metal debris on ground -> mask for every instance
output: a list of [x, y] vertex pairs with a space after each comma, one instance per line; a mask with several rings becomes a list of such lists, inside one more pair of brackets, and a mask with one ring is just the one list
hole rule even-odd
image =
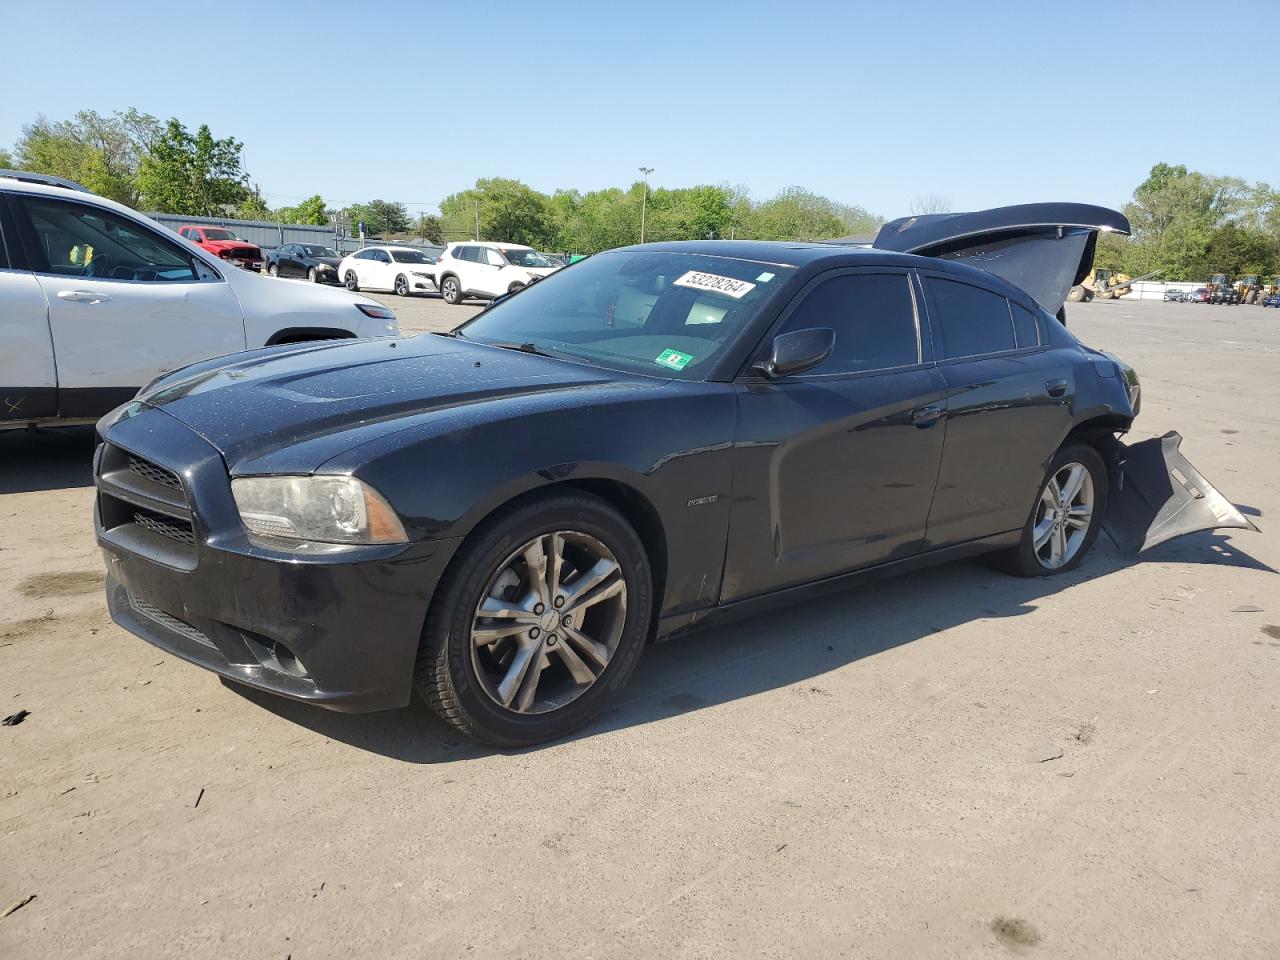
[[1235, 613], [1256, 613], [1263, 612], [1263, 608], [1256, 605], [1248, 604], [1243, 604], [1235, 607], [1231, 608], [1230, 612]]
[[0, 915], [0, 919], [5, 918], [18, 911], [37, 898], [35, 894], [31, 894], [16, 902], [8, 908]]
[[193, 808], [198, 808], [198, 807], [205, 792], [205, 788], [201, 788], [193, 806]]
[[21, 723], [30, 715], [30, 711], [23, 709], [15, 713], [5, 717], [0, 722], [6, 726], [15, 726]]

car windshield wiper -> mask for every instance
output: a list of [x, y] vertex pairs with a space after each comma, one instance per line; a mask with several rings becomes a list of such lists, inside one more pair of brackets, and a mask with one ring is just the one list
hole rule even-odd
[[539, 348], [535, 343], [531, 342], [483, 341], [478, 341], [490, 346], [533, 354], [541, 356], [554, 357], [555, 355], [547, 352]]

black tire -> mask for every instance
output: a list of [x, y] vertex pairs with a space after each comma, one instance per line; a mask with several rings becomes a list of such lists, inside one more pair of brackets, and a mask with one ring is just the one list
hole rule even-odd
[[524, 288], [526, 284], [518, 281], [511, 284], [508, 288], [507, 294], [513, 294]]
[[1086, 292], [1083, 287], [1078, 285], [1070, 288], [1067, 295], [1067, 302], [1080, 302], [1085, 299]]
[[441, 285], [441, 294], [446, 303], [453, 305], [458, 305], [462, 303], [463, 297], [463, 293], [459, 282], [456, 276], [447, 274], [442, 278]]
[[317, 267], [310, 267], [307, 271], [307, 278], [311, 283], [319, 283]]
[[[497, 746], [525, 746], [559, 738], [585, 725], [613, 700], [631, 676], [648, 636], [653, 605], [652, 575], [643, 544], [630, 524], [611, 505], [584, 493], [566, 492], [532, 496], [500, 509], [468, 537], [439, 583], [423, 631], [415, 678], [415, 691], [439, 717], [469, 736]], [[616, 651], [593, 684], [564, 706], [541, 713], [520, 713], [504, 708], [483, 691], [473, 665], [471, 631], [475, 610], [493, 575], [515, 549], [540, 534], [572, 529], [589, 535], [607, 546], [619, 563], [627, 590], [626, 619]]]
[[[1105, 464], [1096, 449], [1084, 443], [1068, 442], [1056, 453], [1035, 493], [1031, 508], [1018, 545], [995, 556], [997, 563], [1007, 572], [1020, 577], [1038, 577], [1058, 575], [1075, 569], [1091, 549], [1101, 529], [1106, 513], [1109, 489], [1109, 478]], [[1038, 516], [1041, 497], [1050, 480], [1072, 462], [1081, 464], [1088, 470], [1093, 484], [1094, 497], [1091, 522], [1079, 547], [1069, 561], [1059, 567], [1047, 567], [1040, 559], [1034, 547], [1034, 529]]]
[[407, 279], [404, 275], [398, 275], [394, 282], [394, 291], [397, 296], [406, 297], [410, 295], [410, 288]]
[[344, 277], [344, 284], [347, 290], [354, 292], [359, 292], [358, 277], [354, 271], [348, 270]]
[[270, 276], [274, 277], [278, 277], [279, 273], [279, 269], [277, 264], [273, 263], [269, 265], [267, 272]]

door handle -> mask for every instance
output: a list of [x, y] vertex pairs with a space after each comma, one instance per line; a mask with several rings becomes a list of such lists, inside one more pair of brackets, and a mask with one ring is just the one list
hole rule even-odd
[[920, 429], [924, 429], [932, 426], [940, 420], [944, 407], [939, 404], [932, 404], [912, 410], [911, 417], [913, 425]]
[[89, 291], [79, 290], [66, 290], [57, 292], [56, 296], [60, 299], [66, 301], [70, 301], [94, 303], [109, 301], [111, 297]]
[[1061, 398], [1067, 392], [1068, 384], [1066, 380], [1062, 379], [1053, 379], [1046, 382], [1046, 391], [1051, 398]]

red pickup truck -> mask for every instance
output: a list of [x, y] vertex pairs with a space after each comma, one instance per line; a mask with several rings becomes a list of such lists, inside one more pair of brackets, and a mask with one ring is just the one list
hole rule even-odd
[[245, 268], [260, 272], [263, 267], [264, 256], [260, 248], [237, 237], [234, 232], [226, 228], [197, 225], [181, 225], [178, 230], [179, 235], [187, 239], [220, 258]]

